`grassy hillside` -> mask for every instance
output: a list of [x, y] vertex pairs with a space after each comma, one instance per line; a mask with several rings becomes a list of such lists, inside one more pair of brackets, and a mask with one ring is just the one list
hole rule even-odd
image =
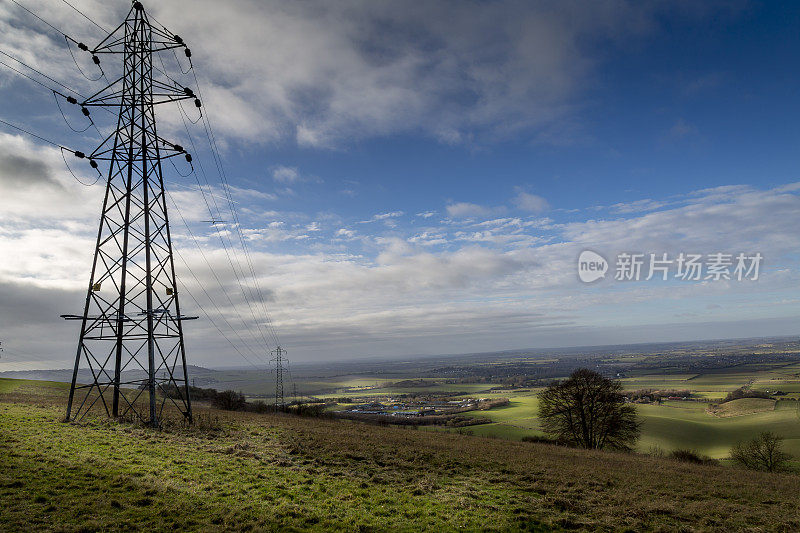
[[[777, 401], [766, 399], [747, 398], [721, 404], [718, 413], [710, 411], [708, 403], [685, 401], [666, 401], [661, 404], [641, 404], [636, 406], [637, 412], [643, 423], [642, 436], [636, 449], [644, 454], [653, 448], [659, 448], [666, 452], [682, 448], [689, 448], [714, 458], [722, 459], [728, 456], [731, 447], [738, 442], [749, 439], [762, 431], [772, 431], [785, 437], [785, 449], [795, 456], [795, 466], [800, 467], [800, 404], [795, 401]], [[499, 437], [518, 440], [526, 436], [541, 435], [538, 417], [538, 389], [520, 393], [509, 391], [498, 394], [482, 394], [487, 397], [504, 396], [511, 398], [507, 406], [486, 411], [475, 411], [464, 415], [491, 419], [493, 423], [469, 427], [468, 431], [475, 435]]]
[[720, 417], [731, 417], [748, 415], [763, 412], [775, 410], [777, 402], [775, 400], [766, 398], [741, 398], [735, 400], [729, 401], [715, 406], [709, 410], [710, 414]]
[[0, 381], [0, 530], [128, 530], [132, 529], [217, 530], [307, 529], [328, 530], [535, 530], [567, 529], [596, 530], [797, 530], [800, 526], [797, 496], [800, 492], [800, 476], [789, 474], [765, 474], [726, 467], [694, 465], [630, 454], [589, 452], [545, 445], [288, 416], [227, 413], [198, 408], [198, 416], [208, 422], [219, 418], [219, 429], [158, 431], [102, 420], [80, 425], [61, 423], [65, 388], [58, 384]]

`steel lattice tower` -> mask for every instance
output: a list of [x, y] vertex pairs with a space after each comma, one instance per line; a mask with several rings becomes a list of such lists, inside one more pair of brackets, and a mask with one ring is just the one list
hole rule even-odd
[[[192, 418], [182, 321], [192, 318], [181, 315], [176, 280], [161, 161], [181, 155], [191, 164], [191, 157], [178, 145], [167, 142], [157, 135], [154, 105], [191, 98], [201, 107], [192, 90], [180, 86], [170, 78], [154, 78], [153, 56], [159, 52], [184, 47], [183, 40], [159, 25], [152, 25], [140, 2], [134, 2], [124, 21], [94, 48], [80, 47], [91, 52], [97, 64], [101, 55], [122, 56], [122, 74], [103, 89], [80, 103], [86, 115], [91, 107], [106, 107], [118, 114], [116, 130], [87, 158], [96, 169], [96, 160], [109, 161], [107, 183], [89, 285], [83, 315], [62, 315], [68, 319], [81, 320], [81, 328], [66, 415], [66, 420], [78, 420], [94, 409], [113, 417], [134, 416], [149, 425], [159, 426], [165, 405], [176, 408], [189, 423]], [[92, 383], [78, 384], [79, 369], [85, 366], [91, 373]]]
[[286, 360], [282, 357], [286, 352], [279, 345], [274, 352], [275, 356], [273, 360], [276, 362], [276, 378], [275, 401], [275, 407], [282, 406], [285, 404], [283, 374], [284, 370], [283, 362]]

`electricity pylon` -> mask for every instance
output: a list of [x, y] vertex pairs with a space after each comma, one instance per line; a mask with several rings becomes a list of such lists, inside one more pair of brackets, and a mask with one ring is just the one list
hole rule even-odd
[[[95, 407], [114, 417], [134, 416], [146, 424], [158, 426], [168, 401], [191, 423], [192, 415], [182, 321], [194, 318], [181, 315], [162, 171], [162, 160], [182, 155], [190, 165], [192, 159], [181, 146], [163, 140], [156, 132], [155, 105], [189, 99], [201, 106], [191, 89], [180, 86], [165, 74], [163, 79], [154, 78], [153, 58], [157, 53], [183, 47], [187, 58], [191, 54], [181, 39], [158, 24], [152, 24], [140, 2], [134, 2], [124, 21], [92, 49], [80, 43], [78, 47], [91, 53], [96, 64], [101, 56], [122, 57], [122, 74], [103, 89], [81, 102], [68, 98], [69, 103], [79, 104], [86, 115], [91, 107], [104, 107], [117, 113], [117, 128], [88, 157], [92, 167], [97, 168], [96, 160], [109, 161], [109, 170], [91, 274], [83, 315], [62, 315], [65, 319], [81, 320], [81, 327], [66, 414], [66, 420], [80, 420]], [[91, 383], [78, 384], [79, 370], [84, 364], [91, 372]]]
[[283, 375], [284, 369], [283, 362], [286, 360], [282, 357], [286, 352], [278, 345], [276, 349], [272, 352], [276, 356], [271, 360], [276, 362], [276, 377], [275, 400], [275, 404], [276, 408], [285, 405]]

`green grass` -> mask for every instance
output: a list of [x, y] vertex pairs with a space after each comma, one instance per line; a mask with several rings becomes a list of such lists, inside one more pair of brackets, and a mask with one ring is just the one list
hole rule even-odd
[[774, 410], [776, 406], [776, 401], [771, 399], [763, 398], [741, 398], [739, 399], [725, 402], [712, 409], [711, 412], [714, 416], [723, 417], [728, 417], [741, 416]]
[[[693, 465], [640, 455], [575, 450], [552, 446], [427, 431], [378, 427], [343, 421], [198, 410], [199, 416], [222, 418], [219, 431], [156, 431], [99, 419], [83, 425], [62, 423], [64, 389], [25, 383], [13, 389], [4, 382], [0, 408], [0, 530], [27, 531], [113, 530], [238, 531], [256, 530], [539, 531], [558, 529], [639, 531], [648, 530], [797, 530], [800, 526], [796, 497], [800, 489], [800, 476], [751, 472], [728, 467]], [[512, 404], [505, 412], [526, 407]]]
[[[653, 389], [689, 389], [697, 402], [665, 402], [661, 405], [637, 405], [637, 411], [642, 421], [642, 435], [636, 449], [642, 453], [657, 448], [667, 452], [680, 448], [689, 448], [718, 459], [727, 458], [731, 447], [741, 441], [750, 439], [762, 431], [772, 431], [785, 437], [785, 447], [796, 457], [795, 464], [800, 468], [800, 420], [797, 409], [800, 403], [779, 401], [773, 411], [771, 401], [751, 401], [727, 402], [717, 414], [707, 411], [711, 402], [719, 402], [731, 391], [746, 385], [756, 389], [783, 390], [791, 398], [800, 397], [800, 363], [789, 364], [779, 362], [745, 364], [698, 373], [671, 373], [652, 369], [631, 371], [621, 382], [626, 390]], [[473, 411], [463, 415], [476, 418], [487, 418], [492, 422], [462, 429], [476, 435], [520, 441], [525, 436], [542, 435], [537, 415], [538, 403], [536, 396], [540, 389], [531, 389], [521, 393], [513, 390], [489, 391], [495, 384], [439, 384], [433, 387], [403, 388], [383, 387], [348, 395], [353, 396], [389, 396], [405, 392], [428, 394], [462, 392], [472, 395], [494, 398], [505, 397], [510, 399], [510, 405], [486, 411]], [[381, 382], [373, 377], [347, 376], [338, 378], [340, 386]], [[447, 429], [455, 434], [459, 429]]]
[[656, 390], [675, 389], [686, 389], [691, 387], [689, 385], [691, 378], [695, 378], [697, 374], [649, 374], [640, 376], [624, 378], [620, 380], [625, 390], [629, 390], [652, 389]]
[[19, 386], [21, 380], [17, 380], [4, 378], [0, 378], [0, 393], [6, 393], [11, 392]]
[[[800, 465], [800, 402], [753, 399], [743, 399], [728, 403], [723, 416], [715, 416], [707, 411], [709, 404], [695, 401], [666, 401], [661, 404], [636, 404], [636, 410], [642, 422], [642, 435], [637, 446], [638, 451], [645, 453], [654, 448], [659, 448], [667, 452], [681, 448], [689, 448], [714, 458], [724, 458], [728, 456], [730, 448], [738, 442], [749, 439], [763, 431], [773, 431], [785, 437], [786, 450], [796, 456], [796, 464]], [[471, 417], [489, 418], [493, 423], [468, 427], [472, 434], [517, 440], [525, 436], [542, 435], [537, 415], [538, 409], [537, 390], [517, 395], [502, 394], [497, 396], [511, 397], [509, 405], [485, 411], [475, 411], [464, 414]]]
[[24, 380], [4, 378], [0, 378], [0, 393], [8, 393], [16, 391], [20, 391], [25, 394], [41, 396], [48, 396], [54, 393], [68, 391], [70, 387], [69, 383], [47, 381], [31, 380]]
[[637, 409], [644, 422], [642, 438], [639, 443], [639, 449], [643, 451], [654, 445], [668, 451], [679, 448], [690, 448], [711, 457], [722, 458], [727, 456], [732, 445], [751, 438], [763, 431], [772, 431], [786, 437], [786, 450], [800, 459], [800, 423], [796, 402], [779, 402], [774, 410], [725, 418], [720, 418], [707, 413], [703, 404], [692, 402], [665, 402], [665, 405], [638, 405]]

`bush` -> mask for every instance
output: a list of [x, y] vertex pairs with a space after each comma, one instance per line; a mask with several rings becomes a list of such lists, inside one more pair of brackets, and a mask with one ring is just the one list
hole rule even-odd
[[452, 416], [446, 419], [445, 426], [450, 427], [459, 427], [459, 428], [473, 425], [486, 424], [491, 423], [493, 420], [483, 417]]
[[[214, 388], [205, 388], [190, 386], [189, 391], [190, 397], [192, 401], [212, 401], [218, 393]], [[169, 398], [178, 399], [184, 398], [186, 394], [186, 390], [184, 386], [179, 387], [172, 383], [166, 383], [159, 386], [160, 390]], [[139, 388], [143, 389], [147, 389], [147, 384], [144, 384]]]
[[263, 400], [256, 400], [248, 405], [248, 410], [253, 412], [260, 413], [264, 413], [276, 411], [273, 405], [268, 404]]
[[566, 444], [556, 439], [551, 438], [546, 436], [536, 435], [523, 436], [521, 440], [523, 442], [531, 442], [544, 444], [557, 445], [564, 445]]
[[721, 403], [743, 398], [770, 398], [770, 395], [764, 391], [755, 390], [747, 389], [743, 387], [731, 392], [727, 394]]
[[670, 457], [679, 461], [697, 464], [716, 464], [716, 461], [706, 456], [701, 455], [696, 451], [688, 449], [677, 449], [670, 452]]
[[306, 417], [329, 418], [334, 418], [334, 414], [326, 410], [327, 404], [319, 403], [313, 404], [298, 404], [293, 411], [297, 415]]
[[225, 410], [236, 411], [244, 409], [247, 403], [244, 394], [231, 390], [227, 390], [216, 394], [212, 401], [212, 405], [217, 408]]
[[764, 432], [748, 442], [736, 444], [731, 450], [730, 457], [737, 463], [750, 469], [761, 470], [771, 472], [788, 470], [788, 463], [793, 457], [782, 450], [783, 442], [783, 437], [771, 432]]
[[654, 457], [660, 457], [660, 458], [665, 456], [665, 451], [660, 447], [656, 445], [651, 445], [648, 450], [647, 455]]

